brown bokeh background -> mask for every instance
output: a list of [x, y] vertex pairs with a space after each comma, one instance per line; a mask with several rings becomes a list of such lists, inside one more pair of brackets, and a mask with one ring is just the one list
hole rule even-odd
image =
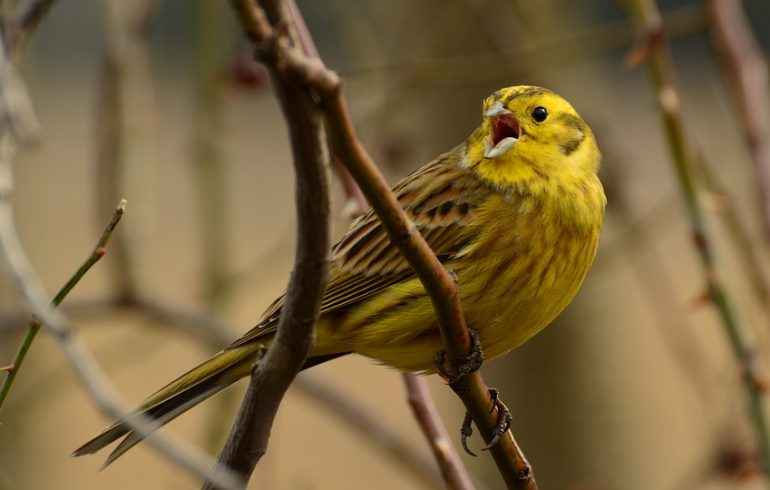
[[[602, 175], [610, 197], [605, 232], [597, 261], [580, 295], [553, 326], [507, 357], [484, 365], [486, 382], [500, 389], [514, 416], [513, 429], [543, 489], [595, 489], [766, 488], [763, 478], [745, 468], [754, 444], [739, 372], [714, 309], [699, 300], [705, 289], [654, 99], [643, 68], [627, 69], [622, 61], [634, 38], [619, 6], [607, 1], [457, 1], [298, 2], [327, 64], [344, 75], [349, 104], [364, 142], [392, 182], [458, 143], [480, 122], [480, 101], [502, 85], [535, 84], [550, 87], [572, 102], [596, 132], [605, 157]], [[250, 327], [287, 282], [294, 246], [293, 183], [285, 125], [264, 73], [246, 61], [240, 33], [225, 2], [157, 1], [146, 31], [121, 39], [132, 2], [67, 2], [56, 5], [31, 42], [21, 69], [44, 132], [38, 143], [19, 152], [15, 166], [15, 211], [23, 243], [48, 291], [56, 291], [85, 258], [119, 197], [128, 199], [128, 213], [116, 232], [128, 247], [133, 280], [142, 296], [180, 311], [209, 312], [228, 326], [232, 339]], [[77, 381], [52, 336], [40, 334], [0, 416], [0, 489], [195, 488], [201, 483], [143, 444], [100, 473], [101, 456], [72, 459], [69, 452], [108, 424]], [[687, 130], [727, 193], [702, 195], [719, 246], [720, 268], [763, 360], [768, 357], [767, 305], [755, 300], [720, 209], [733, 205], [766, 267], [769, 243], [761, 236], [755, 181], [732, 99], [706, 31], [706, 20], [699, 2], [662, 2], [675, 58]], [[181, 322], [111, 303], [124, 283], [113, 249], [76, 288], [64, 308], [124, 398], [134, 404], [217, 349]], [[306, 391], [292, 387], [276, 420], [267, 457], [257, 466], [250, 489], [417, 488], [429, 487]], [[357, 356], [320, 366], [300, 375], [309, 383], [327, 383], [372, 413], [430, 463], [430, 453], [409, 411], [399, 374]], [[243, 389], [243, 382], [164, 428], [216, 455], [232, 421]], [[105, 127], [105, 59], [122, 63], [117, 88], [123, 102], [118, 196], [95, 169]], [[0, 364], [11, 358], [23, 334], [25, 314], [9, 279], [0, 283]], [[433, 376], [428, 380], [445, 422], [459, 447], [460, 402]], [[503, 487], [488, 453], [464, 459], [479, 490]], [[744, 3], [766, 53], [770, 46], [768, 5], [758, 0]], [[345, 198], [335, 183], [335, 238], [346, 229]], [[198, 164], [206, 148], [213, 152], [208, 168]]]

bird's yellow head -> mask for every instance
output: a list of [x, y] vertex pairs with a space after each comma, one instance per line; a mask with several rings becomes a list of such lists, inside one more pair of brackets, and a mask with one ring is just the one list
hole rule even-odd
[[464, 151], [463, 164], [494, 185], [505, 188], [540, 180], [594, 178], [599, 166], [600, 154], [591, 130], [571, 105], [565, 100], [549, 90], [533, 86], [515, 86], [499, 90], [485, 100], [482, 107], [483, 123], [471, 136]]

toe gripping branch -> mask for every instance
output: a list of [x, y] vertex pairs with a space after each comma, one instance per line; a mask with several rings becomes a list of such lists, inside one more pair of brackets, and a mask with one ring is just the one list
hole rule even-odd
[[434, 363], [438, 372], [450, 385], [455, 383], [463, 377], [479, 369], [483, 363], [484, 357], [478, 333], [475, 329], [470, 328], [469, 333], [471, 341], [471, 352], [456, 369], [454, 372], [450, 372], [445, 366], [446, 360], [446, 352], [443, 348], [437, 351], [434, 357]]
[[[498, 419], [492, 434], [493, 436], [488, 445], [482, 448], [482, 452], [488, 450], [496, 445], [499, 441], [502, 435], [510, 429], [512, 421], [512, 416], [510, 411], [502, 401], [499, 396], [499, 390], [493, 388], [489, 388], [489, 392], [492, 399], [492, 404], [490, 411], [498, 410]], [[467, 447], [467, 441], [473, 432], [471, 415], [466, 411], [465, 417], [460, 431], [462, 446], [466, 453], [472, 456], [477, 456]]]
[[[453, 373], [444, 367], [446, 360], [446, 352], [443, 348], [435, 353], [434, 360], [437, 371], [451, 386], [463, 377], [479, 369], [484, 361], [484, 357], [479, 338], [478, 332], [474, 329], [469, 329], [472, 346], [471, 352], [457, 368]], [[499, 397], [499, 391], [494, 388], [489, 388], [489, 392], [492, 399], [492, 404], [490, 411], [498, 410], [498, 421], [492, 433], [493, 436], [489, 444], [481, 450], [488, 450], [496, 445], [502, 436], [510, 429], [512, 420], [511, 412]], [[468, 448], [467, 441], [473, 432], [471, 415], [466, 411], [463, 423], [460, 430], [463, 449], [471, 456], [477, 456]]]

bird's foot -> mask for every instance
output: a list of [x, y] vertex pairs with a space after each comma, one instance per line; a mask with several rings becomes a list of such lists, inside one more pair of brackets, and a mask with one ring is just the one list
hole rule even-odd
[[[481, 450], [488, 450], [495, 446], [499, 441], [502, 435], [510, 429], [512, 421], [512, 416], [510, 411], [500, 398], [498, 389], [490, 388], [489, 392], [492, 399], [492, 405], [490, 412], [496, 409], [499, 415], [496, 425], [492, 432], [492, 438], [488, 445]], [[472, 418], [467, 411], [461, 429], [461, 440], [462, 446], [466, 453], [474, 457], [477, 455], [468, 448], [467, 441], [473, 432], [472, 425]]]
[[437, 351], [434, 357], [434, 361], [438, 374], [444, 378], [449, 384], [453, 384], [463, 377], [479, 369], [483, 363], [484, 359], [483, 351], [480, 342], [478, 333], [475, 329], [469, 328], [469, 333], [471, 340], [471, 352], [456, 369], [453, 373], [445, 368], [446, 356], [446, 352], [443, 348]]

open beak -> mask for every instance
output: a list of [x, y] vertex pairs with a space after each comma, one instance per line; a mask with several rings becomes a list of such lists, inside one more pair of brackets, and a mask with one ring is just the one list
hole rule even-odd
[[498, 102], [491, 106], [484, 114], [484, 116], [490, 118], [490, 137], [485, 141], [486, 149], [484, 156], [489, 159], [499, 157], [508, 151], [518, 140], [521, 134], [521, 130], [517, 119], [513, 116], [512, 112], [504, 107], [502, 103]]

